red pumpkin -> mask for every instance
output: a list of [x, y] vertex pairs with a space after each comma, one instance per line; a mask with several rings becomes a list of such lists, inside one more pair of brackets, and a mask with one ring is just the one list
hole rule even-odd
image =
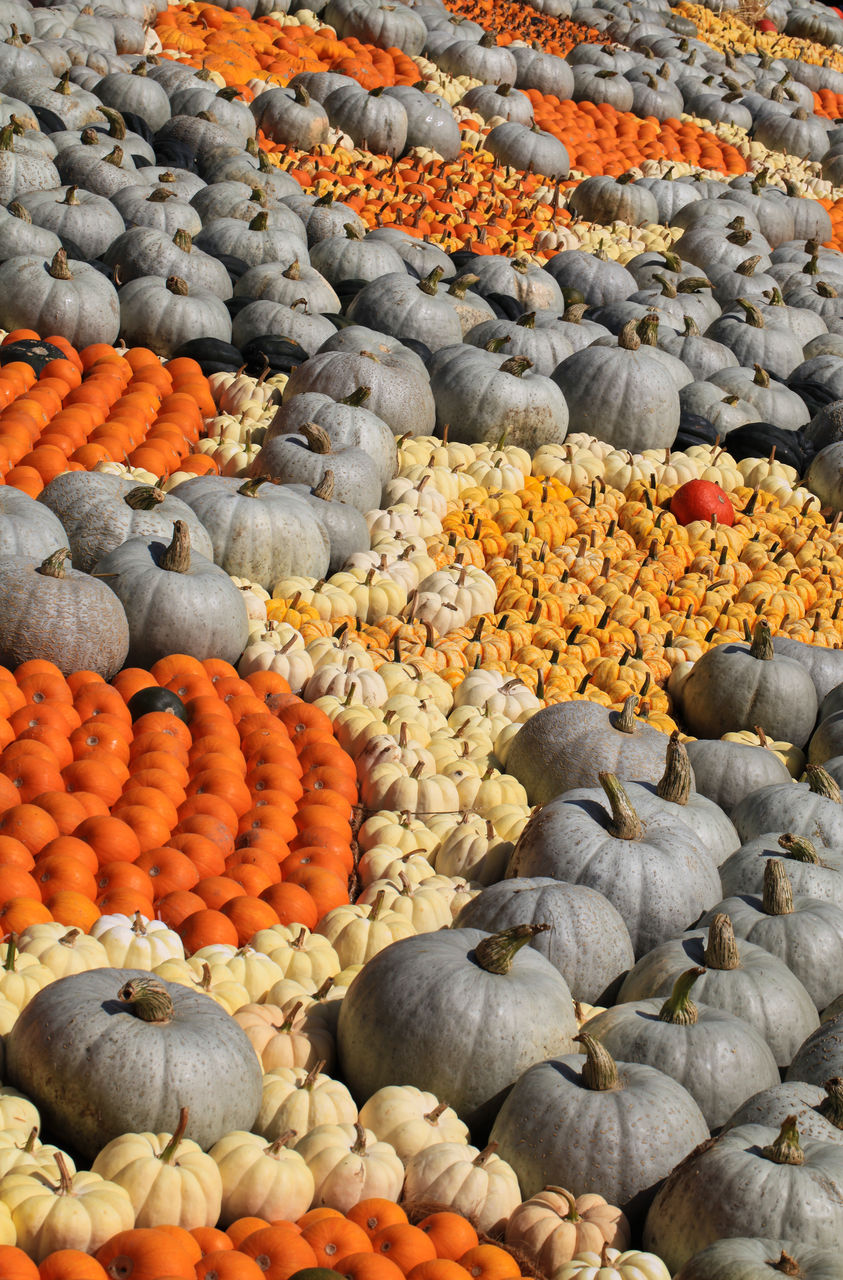
[[765, 17], [757, 21], [756, 26], [756, 30], [760, 32], [771, 33], [778, 33], [778, 29], [775, 23], [770, 19]]
[[712, 516], [716, 516], [718, 522], [727, 526], [732, 526], [734, 522], [734, 509], [727, 494], [715, 482], [694, 479], [681, 486], [672, 497], [670, 504], [670, 511], [680, 523], [686, 525], [697, 520], [710, 520]]

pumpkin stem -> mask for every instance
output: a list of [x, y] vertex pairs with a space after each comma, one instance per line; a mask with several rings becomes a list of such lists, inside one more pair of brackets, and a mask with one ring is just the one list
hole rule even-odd
[[28, 1134], [27, 1139], [24, 1145], [18, 1149], [26, 1153], [30, 1154], [34, 1152], [38, 1136], [38, 1127], [33, 1127]]
[[779, 1260], [775, 1262], [769, 1262], [767, 1265], [771, 1266], [773, 1270], [778, 1271], [785, 1275], [796, 1278], [803, 1278], [803, 1273], [797, 1261], [783, 1249]]
[[665, 771], [657, 786], [657, 794], [661, 799], [681, 805], [687, 805], [691, 789], [690, 761], [686, 750], [679, 738], [678, 729], [671, 733], [667, 749]]
[[353, 407], [360, 407], [371, 397], [371, 387], [365, 386], [359, 386], [347, 396], [341, 399], [339, 403]]
[[53, 279], [62, 280], [72, 280], [72, 274], [68, 266], [67, 255], [65, 249], [60, 249], [56, 253], [51, 262], [48, 272]]
[[792, 887], [783, 862], [779, 859], [768, 859], [765, 866], [763, 885], [762, 907], [766, 914], [779, 916], [792, 913], [794, 909], [794, 903]]
[[436, 1107], [429, 1112], [423, 1115], [423, 1119], [432, 1126], [436, 1126], [440, 1118], [448, 1108], [447, 1102], [439, 1102]]
[[639, 700], [637, 694], [630, 694], [624, 701], [621, 711], [611, 715], [610, 720], [613, 728], [621, 732], [631, 734], [635, 732], [635, 711]]
[[821, 1115], [837, 1128], [843, 1130], [843, 1077], [834, 1077], [824, 1082], [823, 1086], [826, 1092], [826, 1096], [820, 1104], [818, 1110]]
[[753, 380], [754, 384], [765, 388], [769, 387], [770, 383], [769, 373], [757, 362], [754, 365], [755, 374]]
[[784, 1120], [778, 1136], [772, 1144], [762, 1149], [761, 1153], [763, 1157], [778, 1164], [799, 1165], [804, 1163], [804, 1153], [800, 1144], [796, 1116], [791, 1115]]
[[748, 299], [740, 297], [735, 300], [744, 312], [747, 324], [756, 328], [763, 328], [765, 327], [762, 313], [754, 303]]
[[304, 436], [310, 452], [324, 456], [331, 453], [332, 449], [330, 437], [323, 427], [314, 422], [306, 422], [298, 429], [298, 433]]
[[630, 320], [623, 327], [617, 339], [617, 345], [624, 350], [634, 351], [639, 349], [641, 344], [641, 339], [637, 331], [637, 325], [639, 323], [635, 320]]
[[565, 307], [562, 317], [563, 322], [580, 325], [587, 309], [587, 304], [583, 303], [573, 303]]
[[146, 202], [163, 203], [176, 196], [175, 192], [159, 186], [146, 198]]
[[704, 954], [705, 967], [721, 971], [732, 970], [740, 966], [740, 957], [732, 923], [729, 916], [724, 913], [717, 913], [710, 924], [707, 944]]
[[134, 510], [152, 510], [155, 506], [164, 501], [167, 495], [162, 489], [152, 485], [144, 485], [133, 489], [124, 495], [123, 499], [124, 503]]
[[6, 954], [3, 968], [5, 972], [15, 972], [16, 966], [16, 959], [18, 952], [17, 948], [18, 936], [16, 933], [10, 933], [6, 945]]
[[297, 1084], [297, 1088], [304, 1089], [310, 1092], [314, 1086], [319, 1075], [326, 1064], [326, 1060], [321, 1060], [315, 1064], [301, 1081]]
[[81, 931], [77, 928], [71, 929], [59, 939], [59, 944], [70, 948], [74, 946], [79, 936], [81, 936]]
[[290, 280], [296, 280], [300, 279], [301, 271], [299, 262], [296, 258], [282, 273], [283, 277]]
[[268, 476], [259, 476], [247, 479], [237, 490], [238, 494], [252, 498], [257, 497], [259, 488], [270, 480]]
[[160, 1161], [166, 1165], [172, 1164], [175, 1158], [176, 1152], [185, 1134], [189, 1117], [189, 1108], [181, 1107], [178, 1124], [172, 1136], [159, 1157]]
[[364, 1154], [367, 1148], [366, 1131], [359, 1121], [354, 1121], [354, 1127], [356, 1136], [355, 1141], [350, 1149], [351, 1154], [360, 1155]]
[[176, 247], [187, 253], [191, 252], [192, 248], [192, 236], [185, 229], [179, 228], [174, 234], [172, 240]]
[[267, 230], [268, 224], [268, 211], [262, 210], [251, 219], [248, 225], [248, 229], [255, 231], [263, 232]]
[[281, 1153], [298, 1134], [296, 1130], [290, 1129], [281, 1134], [278, 1138], [266, 1147], [264, 1154], [269, 1155], [275, 1158]]
[[54, 578], [65, 578], [65, 561], [71, 554], [69, 548], [60, 548], [49, 556], [37, 567], [36, 571], [40, 574]]
[[159, 568], [170, 572], [187, 573], [190, 568], [190, 541], [188, 525], [182, 520], [178, 520], [174, 522], [172, 541], [162, 554], [158, 563]]
[[698, 1019], [698, 1010], [690, 995], [692, 987], [705, 972], [705, 968], [697, 967], [688, 970], [678, 977], [673, 987], [671, 995], [659, 1010], [659, 1021], [684, 1026], [696, 1025]]
[[183, 278], [174, 275], [168, 277], [166, 281], [166, 288], [171, 294], [184, 297], [189, 296], [189, 290], [188, 285]]
[[653, 347], [657, 346], [658, 342], [658, 334], [659, 320], [658, 316], [655, 312], [651, 312], [640, 319], [636, 324], [636, 332], [640, 340], [642, 345]]
[[813, 842], [806, 837], [787, 832], [778, 838], [778, 844], [786, 853], [789, 858], [804, 864], [822, 865]]
[[146, 1022], [162, 1025], [170, 1022], [174, 1015], [174, 1005], [171, 997], [161, 982], [150, 977], [133, 979], [123, 985], [118, 992], [118, 999], [129, 1006], [129, 1011], [135, 1016]]
[[610, 835], [617, 839], [630, 840], [640, 840], [644, 833], [644, 828], [624, 788], [616, 776], [607, 772], [600, 772], [598, 778], [611, 807], [611, 820], [608, 824], [607, 829]]
[[32, 220], [31, 216], [19, 201], [12, 201], [7, 207], [9, 212], [16, 218], [26, 223], [31, 224]]
[[313, 488], [312, 495], [325, 501], [330, 501], [333, 495], [335, 487], [335, 480], [333, 470], [327, 469], [318, 485]]
[[840, 788], [835, 780], [821, 765], [807, 764], [805, 768], [805, 776], [812, 794], [820, 795], [830, 799], [837, 803], [841, 803], [841, 793]]
[[583, 1067], [581, 1075], [582, 1081], [586, 1088], [593, 1091], [610, 1091], [621, 1087], [616, 1064], [605, 1047], [584, 1031], [574, 1037], [575, 1042], [582, 1044], [586, 1054], [586, 1062]]
[[756, 624], [750, 649], [751, 656], [757, 659], [767, 661], [773, 659], [775, 655], [770, 628], [764, 618], [759, 618]]
[[463, 300], [467, 291], [474, 284], [478, 282], [479, 278], [476, 274], [466, 273], [453, 280], [448, 289], [448, 294]]
[[531, 942], [536, 934], [550, 930], [549, 924], [526, 924], [512, 927], [484, 938], [478, 944], [474, 951], [474, 957], [482, 969], [489, 973], [505, 975], [510, 971], [516, 954], [524, 946]]
[[57, 1195], [67, 1195], [71, 1193], [72, 1189], [72, 1177], [67, 1163], [67, 1159], [64, 1153], [60, 1151], [55, 1151], [54, 1160], [59, 1172], [60, 1183], [56, 1189]]
[[419, 290], [431, 296], [435, 296], [437, 292], [439, 282], [444, 274], [444, 269], [440, 266], [436, 266], [429, 274], [429, 275], [418, 282], [417, 287]]
[[533, 362], [526, 357], [522, 356], [513, 356], [508, 359], [499, 367], [501, 372], [507, 373], [520, 378], [529, 369], [533, 367]]

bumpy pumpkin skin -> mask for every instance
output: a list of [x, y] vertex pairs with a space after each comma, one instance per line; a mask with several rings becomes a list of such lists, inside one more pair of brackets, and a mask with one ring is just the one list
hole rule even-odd
[[688, 1261], [675, 1276], [675, 1280], [775, 1280], [787, 1271], [777, 1265], [784, 1254], [795, 1261], [798, 1268], [797, 1275], [805, 1280], [838, 1280], [840, 1269], [839, 1249], [833, 1248], [812, 1248], [793, 1241], [752, 1237], [723, 1239], [701, 1251]]
[[117, 994], [131, 979], [149, 979], [145, 971], [103, 968], [54, 981], [29, 1003], [6, 1042], [6, 1075], [23, 1083], [52, 1133], [89, 1160], [111, 1139], [127, 1132], [175, 1132], [181, 1106], [189, 1106], [188, 1136], [206, 1149], [227, 1131], [252, 1127], [261, 1103], [261, 1069], [256, 1055], [240, 1027], [209, 997], [176, 984], [162, 983], [172, 1001], [175, 1016], [167, 1023], [146, 1022], [132, 1014]]
[[689, 731], [699, 737], [718, 738], [724, 733], [761, 725], [770, 737], [787, 739], [800, 747], [804, 746], [812, 732], [817, 712], [816, 691], [811, 677], [800, 664], [782, 656], [766, 660], [755, 658], [745, 645], [727, 644], [712, 648], [696, 662], [682, 689], [682, 709]]
[[768, 785], [791, 782], [786, 766], [775, 753], [764, 748], [721, 739], [699, 739], [687, 743], [686, 748], [695, 772], [696, 785], [700, 793], [715, 802], [729, 816], [744, 797]]
[[449, 1104], [469, 1126], [489, 1124], [502, 1095], [527, 1065], [569, 1050], [576, 1030], [571, 994], [563, 978], [543, 957], [526, 947], [515, 956], [509, 974], [489, 974], [472, 959], [475, 947], [488, 935], [476, 929], [456, 929], [415, 936], [396, 942], [374, 957], [353, 981], [339, 1011], [338, 1044], [344, 1077], [359, 1105], [379, 1089], [398, 1080], [431, 1092]]
[[807, 1037], [794, 1056], [787, 1073], [787, 1080], [792, 1081], [804, 1081], [816, 1084], [820, 1084], [831, 1077], [843, 1074], [843, 1013], [839, 1013], [823, 1023]]
[[789, 1115], [795, 1115], [800, 1136], [828, 1142], [843, 1143], [843, 1130], [824, 1115], [821, 1108], [831, 1103], [835, 1106], [834, 1117], [839, 1120], [839, 1098], [830, 1099], [827, 1090], [821, 1086], [801, 1081], [779, 1083], [768, 1089], [761, 1090], [748, 1099], [729, 1117], [724, 1128], [729, 1129], [746, 1124], [761, 1124], [779, 1129]]

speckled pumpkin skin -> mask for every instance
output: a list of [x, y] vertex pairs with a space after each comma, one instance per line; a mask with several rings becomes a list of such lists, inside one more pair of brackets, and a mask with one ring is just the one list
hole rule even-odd
[[133, 1015], [117, 997], [122, 985], [134, 978], [149, 977], [141, 970], [104, 968], [64, 978], [50, 984], [30, 1002], [6, 1039], [6, 1078], [34, 1100], [52, 1137], [90, 1161], [110, 1139], [127, 1132], [175, 1132], [182, 1106], [190, 1108], [187, 1136], [206, 1149], [230, 1130], [251, 1128], [260, 1108], [262, 1075], [259, 1061], [242, 1029], [210, 997], [177, 984], [163, 982], [174, 1004], [174, 1018], [167, 1024], [148, 1023]]

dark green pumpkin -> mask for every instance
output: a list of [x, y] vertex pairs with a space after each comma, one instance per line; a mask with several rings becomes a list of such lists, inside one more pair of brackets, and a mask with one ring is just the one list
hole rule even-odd
[[145, 715], [151, 713], [169, 713], [186, 723], [190, 720], [188, 711], [181, 699], [169, 689], [154, 686], [150, 686], [139, 691], [132, 696], [127, 705], [133, 722]]
[[36, 374], [40, 374], [46, 364], [55, 359], [66, 359], [65, 352], [48, 342], [38, 339], [22, 339], [0, 347], [0, 366], [4, 366], [8, 363], [18, 361], [28, 364]]
[[309, 354], [295, 341], [279, 336], [269, 334], [255, 337], [245, 344], [242, 351], [243, 359], [246, 363], [246, 372], [252, 376], [260, 375], [268, 365], [272, 373], [290, 373], [292, 369], [302, 364], [309, 358]]
[[216, 372], [234, 372], [240, 369], [245, 361], [239, 349], [232, 344], [219, 339], [208, 337], [192, 339], [180, 345], [173, 354], [173, 358], [191, 358], [197, 361], [204, 375], [208, 376]]

